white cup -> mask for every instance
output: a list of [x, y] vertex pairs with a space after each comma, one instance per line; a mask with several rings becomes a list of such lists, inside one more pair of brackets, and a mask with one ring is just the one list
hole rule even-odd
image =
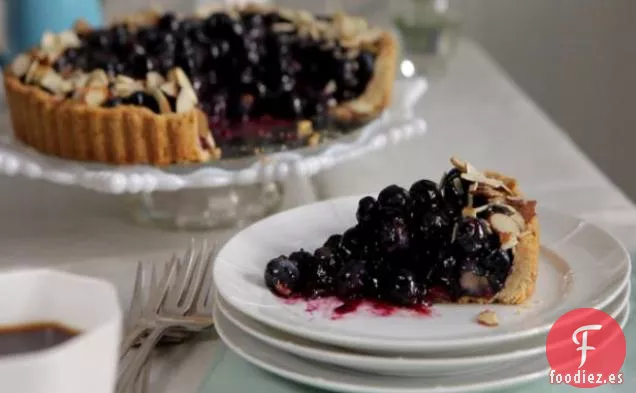
[[0, 273], [0, 327], [42, 322], [55, 322], [80, 331], [78, 335], [61, 344], [39, 351], [0, 356], [0, 392], [13, 393], [112, 393], [115, 388], [122, 330], [122, 314], [115, 288], [106, 281], [50, 270], [38, 269], [9, 271]]

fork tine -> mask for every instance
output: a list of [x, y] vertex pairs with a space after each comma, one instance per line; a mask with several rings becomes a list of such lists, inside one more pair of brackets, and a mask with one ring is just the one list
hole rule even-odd
[[212, 289], [213, 283], [213, 277], [211, 269], [216, 254], [215, 247], [212, 247], [206, 258], [204, 269], [204, 273], [195, 308], [197, 313], [206, 314], [206, 315], [212, 312], [211, 308], [213, 305], [213, 301], [211, 301], [211, 297], [213, 297]]
[[[164, 273], [159, 283], [152, 286], [154, 287], [148, 300], [146, 307], [146, 311], [154, 315], [160, 309], [176, 273], [176, 269], [177, 265], [174, 260], [169, 261], [164, 268]], [[156, 266], [153, 264], [151, 278], [154, 274], [155, 281], [157, 276], [156, 271]]]
[[189, 295], [192, 290], [191, 284], [195, 282], [193, 279], [200, 261], [200, 250], [195, 246], [193, 240], [190, 246], [185, 253], [183, 258], [179, 260], [179, 273], [175, 279], [173, 287], [164, 305], [165, 309], [170, 312], [176, 314], [183, 314], [192, 306], [193, 296]]
[[143, 302], [144, 300], [142, 295], [143, 283], [143, 266], [141, 260], [137, 264], [132, 296], [127, 313], [126, 318], [126, 330], [129, 330], [136, 321], [140, 317], [143, 307]]

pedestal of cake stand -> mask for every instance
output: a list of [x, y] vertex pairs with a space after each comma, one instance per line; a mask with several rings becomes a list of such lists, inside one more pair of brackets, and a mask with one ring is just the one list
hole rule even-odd
[[173, 191], [159, 191], [137, 194], [129, 197], [129, 208], [133, 217], [138, 223], [175, 230], [206, 230], [233, 227], [242, 227], [268, 215], [280, 208], [283, 200], [283, 187], [281, 183], [270, 182], [261, 184], [212, 188], [192, 188]]

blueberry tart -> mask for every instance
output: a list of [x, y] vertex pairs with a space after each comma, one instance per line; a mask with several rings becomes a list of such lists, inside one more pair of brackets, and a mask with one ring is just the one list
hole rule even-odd
[[346, 302], [364, 300], [387, 302], [391, 305], [412, 307], [435, 302], [521, 304], [534, 293], [538, 270], [539, 244], [539, 225], [535, 210], [536, 202], [523, 197], [515, 179], [492, 171], [479, 171], [465, 161], [452, 158], [453, 168], [445, 174], [439, 183], [426, 179], [415, 182], [408, 190], [393, 184], [384, 188], [377, 197], [368, 196], [360, 200], [356, 214], [357, 224], [341, 233], [330, 236], [323, 245], [312, 253], [302, 250], [279, 256], [268, 262], [264, 277], [265, 284], [276, 296], [308, 298], [335, 296]]
[[72, 30], [56, 34], [45, 33], [38, 47], [18, 56], [3, 73], [11, 117], [16, 137], [24, 143], [44, 153], [67, 159], [123, 164], [163, 165], [204, 162], [226, 158], [252, 155], [318, 144], [327, 138], [334, 124], [344, 130], [373, 119], [385, 109], [391, 98], [397, 55], [396, 41], [390, 33], [371, 26], [363, 19], [340, 13], [318, 17], [307, 12], [259, 5], [211, 9], [185, 18], [171, 13], [148, 12], [132, 15], [105, 28], [95, 29], [79, 21]]

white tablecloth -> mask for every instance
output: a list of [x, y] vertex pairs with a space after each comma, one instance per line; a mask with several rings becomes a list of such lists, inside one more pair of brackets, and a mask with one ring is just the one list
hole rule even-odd
[[[631, 251], [636, 250], [636, 208], [580, 151], [476, 45], [463, 41], [445, 77], [431, 82], [430, 91], [419, 106], [422, 116], [430, 123], [428, 136], [338, 167], [317, 177], [318, 193], [323, 197], [373, 192], [390, 183], [407, 185], [420, 177], [438, 178], [449, 165], [448, 160], [451, 155], [457, 155], [470, 161], [479, 168], [493, 168], [517, 177], [528, 196], [538, 199], [541, 204], [588, 219], [599, 224], [618, 236]], [[0, 182], [0, 266], [89, 264], [106, 268], [123, 263], [128, 264], [140, 259], [164, 258], [176, 248], [183, 248], [191, 234], [169, 232], [158, 229], [140, 227], [128, 220], [125, 209], [125, 197], [116, 197], [19, 178], [2, 178]], [[190, 393], [197, 389], [208, 365], [185, 362], [181, 367], [190, 370], [166, 385], [166, 392]], [[222, 241], [231, 235], [231, 231], [220, 231], [211, 235]], [[288, 206], [314, 197], [302, 194]], [[0, 119], [3, 128], [8, 127], [6, 116]], [[180, 367], [172, 367], [172, 373], [179, 373]]]

